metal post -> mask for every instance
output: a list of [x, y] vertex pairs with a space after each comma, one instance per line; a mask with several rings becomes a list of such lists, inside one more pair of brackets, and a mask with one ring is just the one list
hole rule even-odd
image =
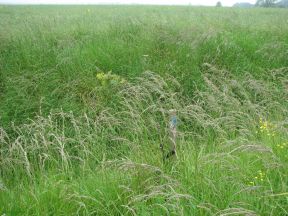
[[168, 158], [175, 155], [177, 158], [176, 149], [176, 144], [177, 128], [177, 113], [175, 109], [173, 109], [169, 111], [170, 119], [169, 130], [170, 128], [170, 145], [169, 152], [166, 157], [167, 158]]

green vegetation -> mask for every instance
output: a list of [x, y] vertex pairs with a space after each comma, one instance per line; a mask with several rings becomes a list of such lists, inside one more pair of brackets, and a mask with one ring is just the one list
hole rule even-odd
[[[287, 117], [288, 85], [288, 14], [285, 9], [253, 9], [189, 7], [122, 6], [0, 6], [0, 215], [209, 215], [288, 215], [288, 121]], [[163, 151], [167, 154], [169, 143], [169, 112], [172, 108], [177, 110], [178, 123], [177, 134], [177, 157], [172, 157], [164, 161], [160, 145], [164, 147]]]

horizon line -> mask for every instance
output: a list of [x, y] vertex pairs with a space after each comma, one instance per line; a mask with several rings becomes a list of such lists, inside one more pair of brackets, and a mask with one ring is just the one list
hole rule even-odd
[[[0, 2], [0, 5], [54, 5], [63, 6], [68, 5], [66, 6], [72, 5], [70, 6], [77, 5], [75, 6], [88, 5], [108, 5], [106, 6], [113, 5], [130, 5], [149, 6], [185, 6], [204, 7], [216, 7], [216, 5], [208, 5], [194, 4], [188, 3], [190, 4], [168, 4], [170, 3], [164, 4], [158, 3], [153, 4], [149, 3], [123, 3], [119, 2], [105, 3], [106, 2], [100, 3], [102, 2], [96, 3], [28, 3], [22, 3], [4, 2]], [[233, 7], [233, 5], [229, 6], [225, 5], [220, 6], [223, 7]]]

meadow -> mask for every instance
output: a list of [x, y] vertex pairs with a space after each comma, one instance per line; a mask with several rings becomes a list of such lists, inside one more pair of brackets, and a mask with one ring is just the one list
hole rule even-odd
[[[10, 6], [0, 5], [0, 215], [198, 215], [288, 215], [288, 11], [284, 9], [255, 8], [251, 9], [175, 6]], [[170, 137], [169, 112], [172, 108], [177, 112], [177, 156], [163, 159], [169, 151]]]

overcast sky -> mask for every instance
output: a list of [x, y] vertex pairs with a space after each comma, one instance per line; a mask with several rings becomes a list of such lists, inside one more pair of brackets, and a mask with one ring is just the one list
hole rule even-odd
[[[10, 4], [100, 4], [111, 4], [115, 3], [124, 4], [129, 4], [133, 3], [142, 4], [157, 4], [162, 5], [160, 4], [171, 5], [169, 4], [176, 5], [189, 5], [187, 4], [196, 5], [209, 5], [214, 6], [218, 0], [0, 0], [0, 5], [1, 3]], [[220, 0], [224, 6], [232, 6], [234, 3], [239, 2], [246, 2], [255, 3], [255, 0]]]

